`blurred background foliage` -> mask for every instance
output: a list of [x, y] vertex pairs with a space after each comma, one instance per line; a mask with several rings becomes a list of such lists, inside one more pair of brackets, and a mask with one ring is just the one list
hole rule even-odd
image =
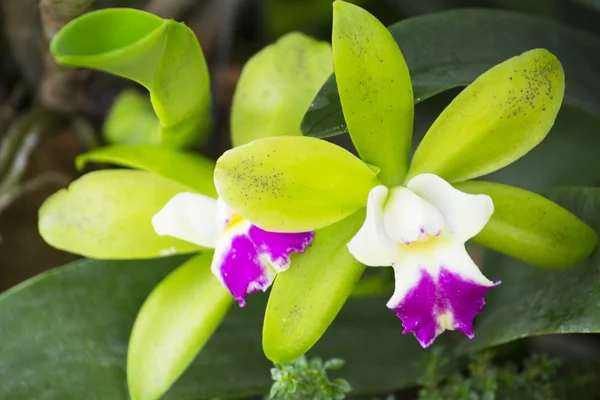
[[[195, 32], [204, 51], [211, 73], [214, 124], [208, 141], [198, 150], [215, 159], [230, 146], [229, 114], [232, 96], [243, 65], [248, 58], [283, 34], [298, 30], [329, 42], [331, 28], [331, 0], [1, 0], [0, 5], [1, 28], [0, 49], [0, 292], [38, 274], [74, 260], [75, 256], [51, 248], [38, 236], [37, 211], [44, 199], [82, 174], [75, 169], [75, 156], [102, 144], [101, 127], [115, 95], [126, 89], [141, 90], [129, 81], [102, 73], [59, 67], [48, 54], [49, 39], [69, 20], [89, 10], [111, 7], [135, 7], [184, 22]], [[599, 270], [596, 257], [575, 273], [566, 272], [558, 279], [553, 271], [540, 270], [494, 254], [485, 263], [499, 270], [504, 284], [512, 289], [490, 294], [489, 314], [479, 328], [475, 342], [461, 342], [451, 356], [426, 353], [400, 335], [401, 325], [383, 308], [384, 298], [352, 299], [313, 351], [318, 357], [345, 357], [347, 364], [331, 375], [346, 378], [357, 394], [395, 394], [397, 399], [596, 398], [600, 355], [600, 338], [596, 335], [542, 335], [546, 333], [598, 331], [600, 297], [594, 280]], [[142, 270], [137, 263], [84, 261], [40, 276], [12, 293], [11, 307], [0, 307], [0, 399], [35, 399], [51, 380], [56, 393], [67, 393], [74, 399], [127, 399], [124, 362], [129, 332], [139, 306], [152, 287], [182, 259], [164, 259], [145, 262]], [[260, 297], [243, 312], [234, 309], [200, 357], [165, 398], [174, 399], [245, 397], [269, 392], [269, 364], [261, 352], [260, 329], [265, 297]], [[600, 114], [569, 105], [563, 108], [547, 141], [525, 158], [494, 175], [494, 179], [543, 193], [555, 185], [599, 185]], [[551, 20], [586, 33], [591, 42], [600, 41], [600, 0], [353, 0], [388, 25], [412, 17], [463, 8], [479, 8], [509, 10]], [[600, 229], [600, 193], [591, 188], [584, 194], [566, 191], [553, 192], [552, 197], [595, 227]], [[453, 89], [422, 102], [417, 106], [415, 129], [420, 136], [460, 89]], [[481, 355], [468, 362], [464, 353], [499, 344], [493, 356]], [[582, 45], [551, 31], [547, 37], [567, 47]], [[598, 80], [600, 72], [580, 64], [581, 70]], [[340, 135], [333, 140], [350, 147], [349, 138]], [[579, 296], [586, 300], [571, 306], [566, 300]], [[593, 103], [600, 104], [600, 93], [590, 92]], [[436, 33], [434, 26], [425, 40], [435, 41]], [[457, 337], [449, 333], [446, 343], [455, 344]], [[579, 387], [593, 388], [573, 397]], [[500, 44], [505, 37], [500, 30], [495, 40]], [[24, 340], [36, 346], [19, 346]], [[551, 359], [534, 354], [551, 353]]]

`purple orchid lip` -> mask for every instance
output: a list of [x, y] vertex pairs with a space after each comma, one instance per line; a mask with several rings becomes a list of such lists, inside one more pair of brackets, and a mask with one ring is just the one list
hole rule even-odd
[[304, 253], [307, 247], [311, 245], [314, 238], [314, 232], [286, 233], [268, 232], [252, 224], [248, 231], [248, 235], [256, 247], [259, 254], [267, 256], [275, 269], [279, 271], [287, 269], [290, 263], [289, 257], [291, 253]]
[[260, 290], [264, 291], [270, 287], [277, 273], [285, 270], [290, 266], [290, 253], [303, 253], [312, 242], [314, 238], [314, 232], [290, 233], [284, 233], [270, 232], [244, 221], [243, 228], [232, 230], [232, 234], [227, 235], [227, 229], [224, 236], [230, 236], [231, 240], [222, 240], [217, 247], [213, 261], [213, 271], [232, 295], [242, 308], [246, 305], [245, 296]]
[[425, 268], [421, 267], [419, 281], [406, 294], [400, 302], [391, 308], [403, 322], [404, 330], [403, 334], [413, 333], [423, 348], [431, 345], [436, 337], [446, 329], [460, 330], [470, 339], [474, 338], [473, 327], [473, 319], [479, 313], [483, 312], [482, 308], [485, 303], [484, 296], [487, 291], [501, 282], [495, 282], [490, 286], [483, 285], [466, 279], [444, 267], [441, 268], [436, 280]]

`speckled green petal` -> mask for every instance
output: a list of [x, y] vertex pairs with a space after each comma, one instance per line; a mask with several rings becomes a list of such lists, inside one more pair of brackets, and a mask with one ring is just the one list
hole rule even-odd
[[347, 244], [364, 222], [365, 212], [360, 211], [336, 224], [315, 232], [315, 240], [305, 253], [292, 256], [292, 264], [288, 270], [278, 275], [272, 288], [267, 307], [263, 329], [263, 348], [266, 356], [275, 363], [290, 362], [306, 353], [323, 335], [342, 307], [365, 269], [348, 251]]
[[53, 247], [73, 253], [97, 259], [131, 259], [152, 258], [179, 253], [188, 253], [200, 250], [198, 246], [171, 237], [156, 235], [150, 219], [176, 194], [183, 191], [190, 191], [187, 187], [173, 181], [145, 171], [121, 170], [105, 170], [89, 173], [70, 184], [69, 189], [62, 189], [47, 199], [39, 210], [39, 231], [44, 240]]
[[215, 173], [215, 184], [219, 195], [227, 204], [244, 217], [263, 229], [280, 232], [296, 232], [309, 231], [324, 227], [340, 220], [366, 206], [368, 194], [371, 188], [378, 184], [376, 173], [366, 164], [346, 150], [323, 140], [300, 136], [298, 137], [278, 137], [261, 139], [228, 151], [217, 162]]
[[408, 169], [412, 132], [414, 108], [412, 86], [407, 65], [394, 39], [386, 27], [373, 16], [362, 8], [346, 2], [336, 1], [334, 7], [332, 42], [335, 75], [344, 116], [352, 140], [363, 161], [381, 167], [380, 180], [389, 185], [400, 184], [404, 178]]
[[213, 252], [209, 251], [188, 260], [159, 283], [145, 301], [138, 314], [132, 330], [128, 348], [127, 367], [127, 379], [132, 400], [155, 400], [161, 398], [186, 369], [206, 343], [227, 313], [233, 301], [230, 294], [213, 275], [210, 268]]
[[484, 246], [534, 265], [550, 268], [565, 268], [573, 266], [588, 257], [597, 245], [598, 239], [594, 230], [571, 213], [553, 202], [537, 194], [521, 189], [496, 183], [479, 181], [469, 181], [455, 184], [456, 189], [473, 194], [487, 194], [493, 199], [495, 209], [491, 219], [481, 232], [471, 240]]
[[542, 141], [552, 126], [562, 102], [565, 86], [563, 69], [557, 58], [545, 49], [535, 49], [512, 58], [494, 67], [482, 75], [457, 96], [435, 121], [418, 147], [412, 161], [407, 180], [422, 173], [435, 173], [451, 183], [484, 175], [499, 169], [517, 160]]
[[237, 85], [232, 105], [231, 115], [232, 145], [238, 146], [263, 137], [301, 135], [300, 124], [304, 114], [325, 81], [333, 71], [330, 45], [296, 32], [285, 35], [275, 43], [265, 48], [251, 58], [245, 65]]

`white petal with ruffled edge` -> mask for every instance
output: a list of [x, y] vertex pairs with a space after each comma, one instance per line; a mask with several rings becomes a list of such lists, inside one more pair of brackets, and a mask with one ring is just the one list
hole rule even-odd
[[408, 182], [406, 187], [434, 206], [443, 216], [444, 220], [450, 231], [458, 240], [466, 241], [474, 236], [482, 230], [487, 223], [494, 211], [494, 207], [492, 199], [486, 195], [474, 195], [465, 193], [458, 190], [453, 187], [447, 182], [438, 176], [433, 174], [422, 174], [415, 177]]
[[205, 247], [210, 248], [215, 248], [219, 230], [217, 223], [217, 200], [209, 197], [198, 194], [183, 192], [177, 194], [167, 202], [167, 203], [152, 219], [152, 224], [156, 233], [163, 236], [167, 235]]

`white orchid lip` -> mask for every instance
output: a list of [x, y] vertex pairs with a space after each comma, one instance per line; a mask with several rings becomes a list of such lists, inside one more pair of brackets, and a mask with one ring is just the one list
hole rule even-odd
[[446, 330], [462, 330], [468, 337], [473, 338], [472, 321], [485, 303], [483, 298], [486, 291], [497, 284], [488, 280], [470, 258], [463, 244], [483, 229], [492, 215], [494, 208], [491, 198], [485, 195], [472, 195], [458, 191], [440, 177], [432, 174], [423, 174], [415, 177], [404, 187], [388, 188], [384, 186], [374, 187], [369, 194], [366, 219], [360, 230], [348, 244], [349, 250], [357, 260], [369, 266], [392, 266], [395, 271], [396, 289], [387, 305], [403, 320], [404, 333], [412, 332], [423, 347], [429, 346], [439, 334]]
[[284, 271], [290, 266], [290, 254], [294, 252], [301, 253], [311, 244], [314, 237], [314, 232], [288, 233], [277, 233], [263, 230], [231, 211], [223, 201], [197, 194], [184, 192], [176, 195], [152, 218], [152, 223], [157, 234], [171, 236], [194, 243], [200, 246], [215, 249], [211, 268], [213, 273], [241, 306], [245, 306], [245, 295], [253, 293], [259, 290], [265, 291], [272, 283], [277, 273]]

